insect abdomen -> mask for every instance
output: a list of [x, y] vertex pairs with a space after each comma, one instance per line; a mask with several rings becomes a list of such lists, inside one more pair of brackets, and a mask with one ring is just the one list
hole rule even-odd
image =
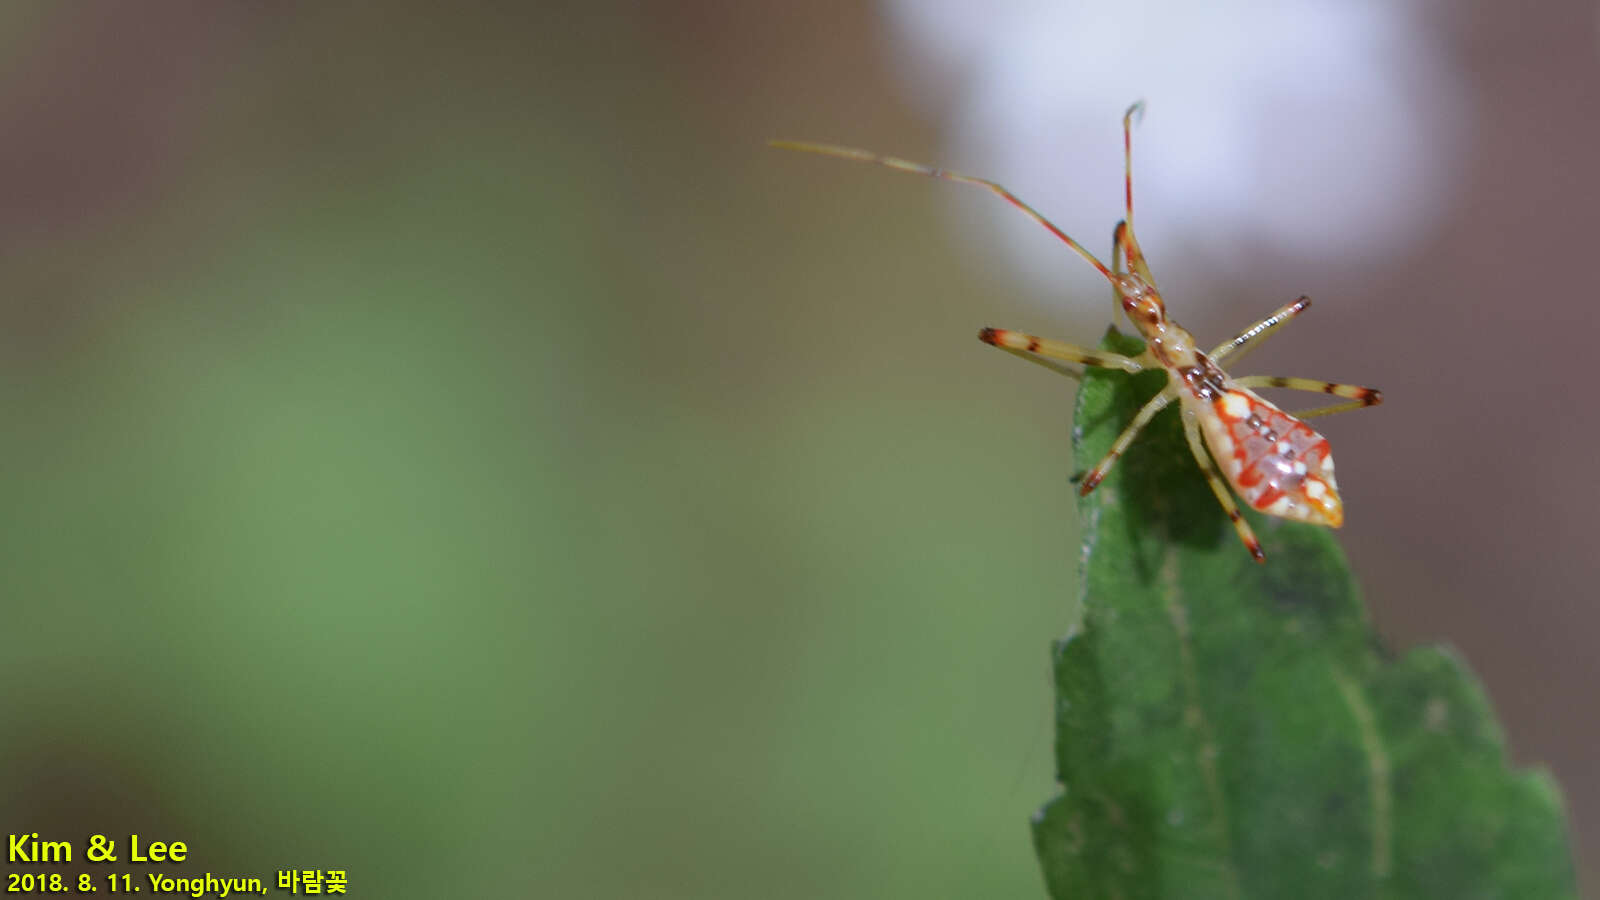
[[1231, 387], [1210, 403], [1209, 415], [1201, 413], [1202, 429], [1207, 445], [1235, 492], [1252, 507], [1262, 513], [1339, 528], [1343, 520], [1342, 505], [1337, 491], [1329, 442], [1313, 429], [1247, 390]]

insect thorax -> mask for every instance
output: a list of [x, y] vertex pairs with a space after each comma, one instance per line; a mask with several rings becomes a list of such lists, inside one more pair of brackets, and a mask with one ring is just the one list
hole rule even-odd
[[1162, 366], [1170, 371], [1193, 393], [1201, 399], [1211, 400], [1227, 389], [1228, 378], [1224, 372], [1199, 349], [1192, 334], [1172, 321], [1164, 319], [1154, 322], [1141, 322], [1135, 318], [1134, 323], [1146, 341], [1148, 351]]
[[1186, 363], [1169, 367], [1171, 371], [1180, 379], [1184, 387], [1197, 399], [1208, 402], [1215, 402], [1232, 389], [1231, 382], [1225, 373], [1202, 353], [1192, 350]]

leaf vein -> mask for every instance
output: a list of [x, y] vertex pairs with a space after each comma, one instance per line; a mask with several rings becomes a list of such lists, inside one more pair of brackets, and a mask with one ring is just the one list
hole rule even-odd
[[1214, 824], [1224, 859], [1220, 866], [1226, 878], [1229, 897], [1242, 898], [1236, 858], [1232, 844], [1225, 798], [1216, 764], [1217, 750], [1214, 733], [1201, 702], [1186, 610], [1182, 602], [1176, 554], [1172, 545], [1165, 547], [1162, 575], [1165, 585], [1166, 611], [1177, 638], [1186, 703], [1185, 718], [1191, 721], [1200, 738], [1196, 759], [1204, 781], [1207, 795], [1215, 812]]
[[1376, 722], [1376, 718], [1359, 685], [1340, 667], [1333, 667], [1332, 675], [1344, 700], [1357, 724], [1367, 761], [1371, 797], [1373, 842], [1372, 873], [1376, 878], [1383, 879], [1389, 875], [1392, 867], [1392, 767]]

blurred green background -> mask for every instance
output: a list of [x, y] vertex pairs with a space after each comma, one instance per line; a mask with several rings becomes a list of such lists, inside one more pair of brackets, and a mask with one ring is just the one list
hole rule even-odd
[[[873, 7], [831, 2], [792, 9], [739, 3], [470, 5], [122, 4], [14, 4], [0, 11], [0, 302], [4, 668], [1, 810], [6, 831], [81, 842], [91, 832], [189, 843], [189, 873], [348, 869], [352, 896], [759, 897], [1042, 896], [1026, 819], [1050, 795], [1048, 643], [1072, 623], [1077, 547], [1067, 447], [1072, 386], [979, 345], [976, 328], [994, 323], [1087, 341], [1105, 324], [1099, 303], [1049, 315], [999, 258], [954, 253], [943, 187], [765, 150], [768, 136], [839, 138], [925, 158], [938, 155], [937, 127], [895, 93], [884, 23]], [[1380, 624], [1398, 642], [1445, 636], [1463, 645], [1503, 704], [1519, 760], [1553, 762], [1582, 824], [1600, 805], [1593, 760], [1592, 660], [1578, 637], [1589, 607], [1522, 605], [1524, 643], [1503, 634], [1503, 609], [1466, 599], [1387, 532], [1444, 534], [1380, 512], [1349, 538]], [[1405, 324], [1367, 351], [1357, 330], [1317, 337], [1298, 335], [1390, 395], [1433, 396], [1460, 374], [1411, 354], [1430, 337]], [[1375, 434], [1428, 419], [1415, 399], [1409, 411], [1328, 429], [1372, 485], [1416, 483]], [[1565, 552], [1553, 577], [1593, 600], [1593, 562]], [[1489, 521], [1478, 526], [1502, 574], [1524, 565]], [[1447, 523], [1503, 494], [1489, 488], [1428, 513]], [[1545, 60], [1561, 22], [1505, 51]], [[1392, 271], [1347, 275], [1339, 291], [1380, 293]], [[1496, 31], [1462, 12], [1461, 47]], [[1248, 295], [1261, 313], [1292, 295]], [[1586, 71], [1567, 90], [1596, 95]]]

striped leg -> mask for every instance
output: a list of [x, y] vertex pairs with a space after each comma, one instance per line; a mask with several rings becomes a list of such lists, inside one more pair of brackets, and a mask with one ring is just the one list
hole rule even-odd
[[978, 337], [984, 342], [1019, 355], [1023, 353], [1098, 367], [1119, 369], [1131, 373], [1143, 371], [1144, 365], [1137, 359], [1119, 354], [1084, 348], [1068, 343], [1040, 338], [1018, 332], [984, 327]]
[[1302, 378], [1256, 375], [1234, 379], [1234, 383], [1243, 387], [1270, 387], [1324, 393], [1347, 398], [1352, 398], [1351, 402], [1336, 404], [1293, 413], [1295, 417], [1301, 419], [1337, 413], [1377, 405], [1382, 402], [1382, 393], [1375, 389], [1348, 384], [1336, 383]]
[[1211, 360], [1220, 364], [1223, 359], [1236, 353], [1239, 357], [1254, 349], [1272, 333], [1311, 305], [1310, 298], [1302, 296], [1291, 303], [1281, 308], [1243, 331], [1227, 342], [1215, 348], [1210, 354]]
[[1193, 454], [1213, 492], [1234, 526], [1240, 538], [1253, 558], [1260, 563], [1265, 563], [1265, 554], [1252, 530], [1244, 519], [1225, 481], [1204, 446], [1197, 420], [1191, 415], [1185, 414], [1183, 418], [1184, 432]]
[[1110, 469], [1136, 437], [1155, 415], [1168, 405], [1177, 395], [1169, 388], [1159, 393], [1143, 406], [1131, 422], [1125, 427], [1108, 452], [1092, 470], [1083, 477], [1079, 490], [1080, 495], [1087, 495], [1101, 482]]

